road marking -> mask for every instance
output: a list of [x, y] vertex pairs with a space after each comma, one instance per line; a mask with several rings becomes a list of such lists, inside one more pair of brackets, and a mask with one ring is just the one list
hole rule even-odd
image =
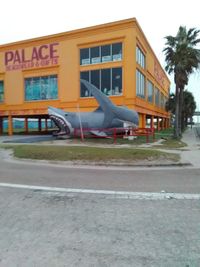
[[16, 184], [8, 183], [0, 183], [0, 187], [14, 188], [21, 189], [36, 190], [40, 191], [64, 193], [73, 193], [94, 194], [99, 194], [103, 195], [112, 196], [116, 198], [131, 199], [136, 199], [157, 200], [172, 199], [183, 200], [200, 200], [200, 194], [178, 193], [155, 192], [138, 192], [118, 191], [106, 190], [84, 189], [67, 188], [53, 187], [40, 186], [32, 185]]

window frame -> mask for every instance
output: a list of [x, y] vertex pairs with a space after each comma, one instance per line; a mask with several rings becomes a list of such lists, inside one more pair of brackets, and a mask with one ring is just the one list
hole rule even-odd
[[[100, 83], [99, 90], [105, 94], [105, 95], [112, 96], [121, 96], [123, 93], [123, 68], [121, 67], [114, 67], [112, 68], [95, 69], [93, 70], [80, 71], [80, 79], [81, 77], [82, 79], [81, 74], [85, 72], [85, 73], [89, 73], [89, 81], [91, 84], [91, 72], [97, 70], [99, 71]], [[120, 93], [115, 93], [115, 90], [113, 88], [113, 69], [121, 69], [121, 80], [120, 85], [121, 83], [121, 88], [118, 88], [118, 92]], [[107, 88], [107, 92], [105, 93], [102, 87], [102, 72], [107, 70], [110, 70], [110, 88]], [[84, 87], [80, 82], [80, 98], [93, 97], [91, 96], [93, 95], [89, 94], [86, 96], [83, 94], [82, 93]]]
[[[59, 98], [59, 94], [58, 96], [59, 91], [58, 86], [58, 74], [47, 74], [49, 75], [32, 76], [28, 77], [24, 77], [24, 102], [28, 102], [49, 101], [58, 100]], [[40, 98], [38, 99], [28, 99], [27, 96], [27, 87], [26, 83], [28, 79], [29, 80], [32, 82], [36, 82], [35, 81], [39, 80], [39, 92]], [[50, 91], [50, 93], [48, 94], [52, 95], [52, 98], [43, 98], [41, 97], [42, 93], [42, 81], [46, 78], [48, 78], [48, 82], [46, 85], [50, 86], [49, 87], [48, 91]], [[54, 87], [52, 86], [52, 82], [51, 78], [54, 79], [56, 78], [56, 99], [55, 97], [53, 98], [54, 95], [53, 95], [52, 91], [54, 91]], [[46, 96], [48, 93], [48, 92], [46, 92]], [[33, 91], [33, 88], [32, 89]]]
[[136, 62], [141, 68], [146, 69], [146, 55], [137, 43], [136, 48]]
[[156, 88], [155, 86], [154, 92], [155, 90], [155, 105], [158, 107], [160, 107], [160, 91], [157, 86]]
[[[123, 47], [124, 45], [122, 41], [120, 41], [116, 42], [107, 44], [103, 44], [98, 46], [84, 47], [79, 49], [79, 58], [80, 66], [92, 65], [97, 64], [103, 64], [113, 62], [119, 62], [123, 60]], [[99, 57], [95, 57], [96, 59], [98, 58], [98, 60], [96, 60], [92, 61], [92, 49], [99, 47]], [[85, 59], [86, 61], [83, 65], [82, 63], [83, 59], [81, 57], [81, 52], [82, 50], [86, 50], [88, 49], [89, 58]], [[102, 48], [106, 46], [109, 46], [110, 48], [110, 54], [102, 57]], [[121, 53], [119, 54], [113, 54], [113, 47], [117, 45], [121, 45]], [[102, 58], [105, 57], [104, 59]], [[107, 60], [106, 58], [107, 56]]]
[[138, 69], [136, 69], [136, 96], [140, 98], [145, 100], [146, 98], [146, 78], [144, 74]]
[[0, 81], [0, 85], [2, 82], [2, 100], [1, 97], [1, 90], [0, 93], [0, 104], [4, 103], [5, 92], [4, 87], [4, 80], [1, 79]]
[[[148, 78], [147, 80], [147, 101], [152, 104], [154, 103], [154, 85]], [[151, 95], [149, 93], [149, 89], [153, 90], [151, 91]], [[151, 100], [150, 99], [151, 96]]]

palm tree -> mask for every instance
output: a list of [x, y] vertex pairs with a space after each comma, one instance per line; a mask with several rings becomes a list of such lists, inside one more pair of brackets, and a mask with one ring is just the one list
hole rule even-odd
[[169, 96], [168, 100], [167, 100], [165, 105], [166, 111], [170, 111], [173, 115], [175, 114], [176, 104], [176, 98], [174, 93], [171, 93]]
[[[192, 117], [195, 111], [196, 107], [196, 103], [194, 99], [194, 97], [192, 93], [186, 90], [184, 91], [183, 92], [183, 97], [182, 114], [182, 122], [181, 126], [183, 131], [186, 126], [187, 128], [188, 119]], [[171, 112], [174, 116], [176, 108], [176, 97], [173, 93], [171, 94], [170, 95], [168, 100], [166, 103], [166, 110]]]
[[200, 30], [196, 30], [195, 28], [192, 28], [187, 31], [186, 27], [180, 26], [177, 34], [175, 37], [171, 36], [165, 36], [166, 42], [166, 46], [163, 50], [165, 54], [166, 65], [165, 70], [170, 74], [174, 73], [174, 80], [176, 87], [175, 93], [176, 97], [176, 107], [175, 118], [174, 137], [179, 138], [182, 132], [181, 121], [183, 97], [183, 91], [186, 85], [188, 84], [189, 76], [192, 73], [199, 67], [200, 61], [200, 49], [195, 47], [200, 43], [200, 39], [198, 37]]
[[189, 118], [191, 122], [192, 116], [193, 116], [196, 109], [196, 103], [194, 99], [194, 97], [192, 93], [186, 90], [183, 93], [183, 99], [182, 116], [182, 122], [181, 127], [182, 125], [182, 131], [186, 126], [187, 128], [188, 122], [188, 120]]

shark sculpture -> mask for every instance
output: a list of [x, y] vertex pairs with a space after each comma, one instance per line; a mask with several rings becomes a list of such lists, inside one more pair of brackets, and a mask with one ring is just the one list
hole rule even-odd
[[72, 135], [75, 129], [85, 128], [90, 129], [90, 132], [96, 135], [101, 136], [106, 136], [106, 134], [100, 130], [96, 129], [117, 128], [121, 128], [126, 126], [137, 127], [139, 121], [137, 112], [136, 112], [125, 107], [117, 106], [113, 104], [111, 100], [96, 87], [85, 80], [81, 80], [81, 82], [95, 98], [100, 106], [92, 112], [67, 112], [53, 107], [49, 107], [48, 110], [49, 117], [52, 119], [59, 130], [53, 134], [58, 135]]

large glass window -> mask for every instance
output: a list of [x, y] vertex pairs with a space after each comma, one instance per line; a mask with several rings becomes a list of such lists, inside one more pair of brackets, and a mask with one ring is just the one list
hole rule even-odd
[[109, 95], [113, 94], [111, 92], [111, 69], [104, 69], [102, 70], [101, 71], [101, 90], [104, 94]]
[[103, 45], [105, 46], [101, 46], [101, 54], [102, 62], [107, 62], [111, 61], [111, 45]]
[[117, 95], [122, 93], [122, 68], [118, 67], [120, 68], [113, 68], [112, 71], [112, 89], [113, 95]]
[[91, 73], [91, 83], [97, 87], [99, 90], [100, 86], [100, 70], [92, 70]]
[[155, 102], [156, 106], [160, 106], [160, 92], [158, 88], [155, 88]]
[[152, 102], [154, 102], [154, 98], [153, 100], [154, 96], [153, 98], [154, 94], [154, 87], [152, 83], [152, 81], [151, 83], [148, 79], [147, 83], [148, 97], [148, 102], [154, 103]]
[[[81, 72], [80, 75], [81, 79], [84, 79], [88, 81], [94, 85], [104, 93], [104, 94], [109, 95], [118, 95], [122, 93], [122, 68], [118, 67], [120, 68], [112, 68], [99, 70], [85, 71]], [[81, 97], [86, 97], [91, 96], [91, 95], [82, 83], [81, 86]]]
[[[88, 91], [84, 84], [81, 83], [81, 96], [83, 97], [87, 97], [91, 96], [90, 92]], [[80, 73], [80, 78], [89, 82], [90, 82], [90, 73], [89, 71], [85, 71]]]
[[121, 61], [122, 59], [122, 43], [120, 42], [121, 43], [116, 43], [105, 45], [87, 48], [80, 49], [80, 65], [84, 65], [102, 63], [114, 61]]
[[99, 47], [95, 47], [91, 48], [91, 63], [93, 64], [100, 63], [101, 62], [100, 51], [100, 47], [98, 46]]
[[82, 65], [86, 65], [90, 64], [90, 52], [89, 48], [83, 48], [85, 49], [81, 49], [80, 52], [80, 64]]
[[163, 93], [161, 93], [161, 96], [160, 105], [162, 109], [165, 109], [165, 97]]
[[40, 100], [57, 99], [58, 97], [58, 90], [57, 79], [57, 75], [49, 75], [51, 76], [33, 77], [29, 78], [25, 78], [25, 100], [29, 101], [36, 100]]
[[3, 102], [4, 100], [4, 82], [2, 81], [0, 81], [0, 102]]
[[145, 68], [145, 56], [141, 49], [137, 46], [136, 49], [136, 62], [143, 68]]
[[122, 59], [122, 43], [114, 43], [116, 44], [112, 44], [112, 57], [113, 61], [123, 60]]
[[163, 108], [166, 112], [166, 103], [168, 99], [165, 95], [164, 98], [164, 106]]
[[138, 97], [145, 98], [145, 76], [138, 70], [136, 70], [136, 94]]

